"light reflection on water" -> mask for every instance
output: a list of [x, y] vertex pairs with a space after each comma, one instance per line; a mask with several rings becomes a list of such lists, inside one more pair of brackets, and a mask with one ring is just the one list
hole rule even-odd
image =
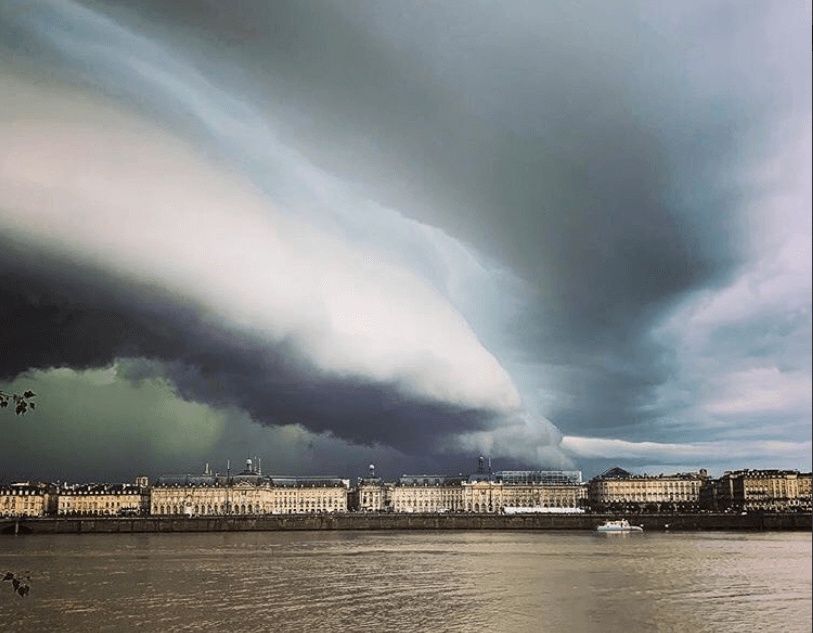
[[602, 534], [582, 532], [386, 532], [282, 532], [183, 534], [10, 536], [0, 538], [0, 571], [30, 571], [31, 594], [20, 599], [2, 585], [0, 595], [0, 629], [20, 631], [265, 631], [545, 632], [707, 631], [717, 633], [753, 631], [811, 631], [811, 535], [807, 533], [686, 533]]

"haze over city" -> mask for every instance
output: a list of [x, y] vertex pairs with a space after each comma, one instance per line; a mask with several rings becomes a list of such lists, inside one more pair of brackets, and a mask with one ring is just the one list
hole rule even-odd
[[394, 2], [126, 1], [13, 1], [0, 3], [0, 391], [35, 391], [37, 409], [22, 416], [0, 411], [0, 479], [127, 481], [135, 476], [220, 469], [257, 455], [267, 473], [363, 475], [372, 461], [380, 474], [472, 471], [477, 455], [489, 455], [497, 468], [581, 469], [588, 477], [614, 465], [647, 472], [760, 468], [811, 469], [811, 16], [809, 3]]

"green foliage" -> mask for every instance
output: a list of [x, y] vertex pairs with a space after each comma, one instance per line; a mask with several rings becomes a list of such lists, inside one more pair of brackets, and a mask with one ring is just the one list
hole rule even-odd
[[0, 408], [5, 408], [12, 404], [14, 405], [16, 415], [24, 415], [28, 409], [34, 410], [36, 407], [36, 403], [30, 401], [35, 395], [31, 390], [24, 392], [22, 395], [14, 393], [10, 394], [0, 391]]

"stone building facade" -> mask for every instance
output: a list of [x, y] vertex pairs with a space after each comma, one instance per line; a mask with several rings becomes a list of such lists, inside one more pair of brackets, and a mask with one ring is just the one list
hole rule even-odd
[[322, 476], [311, 477], [265, 476], [247, 459], [245, 471], [232, 475], [229, 467], [225, 476], [205, 470], [202, 475], [169, 475], [161, 477], [152, 487], [144, 477], [131, 484], [92, 484], [72, 485], [23, 482], [0, 486], [0, 517], [81, 516], [117, 517], [128, 516], [258, 516], [276, 514], [318, 514], [354, 511], [412, 513], [461, 513], [600, 512], [639, 512], [750, 511], [811, 512], [811, 473], [785, 470], [744, 470], [728, 472], [718, 479], [710, 479], [705, 471], [667, 475], [635, 475], [616, 467], [584, 484], [579, 471], [499, 471], [493, 474], [481, 456], [475, 475], [403, 475], [397, 482], [384, 482], [375, 475], [374, 468], [351, 489], [349, 480]]
[[150, 514], [157, 516], [258, 516], [272, 514], [299, 514], [337, 512], [347, 512], [349, 480], [328, 476], [305, 476], [296, 477], [262, 474], [259, 460], [247, 459], [244, 471], [232, 475], [228, 464], [226, 475], [211, 472], [208, 465], [201, 475], [166, 475], [159, 477], [151, 491]]
[[294, 483], [275, 484], [271, 481], [253, 482], [243, 481], [231, 483], [197, 484], [182, 485], [178, 484], [160, 484], [153, 487], [151, 493], [151, 514], [158, 516], [174, 515], [197, 516], [291, 514], [347, 512], [348, 485], [340, 480], [333, 483], [314, 481], [301, 481]]
[[481, 462], [477, 473], [468, 477], [439, 475], [404, 475], [395, 483], [383, 483], [380, 479], [366, 478], [360, 479], [355, 493], [356, 507], [362, 511], [386, 511], [410, 513], [462, 512], [483, 513], [502, 513], [507, 511], [575, 511], [583, 507], [586, 496], [586, 487], [580, 480], [581, 474], [577, 471], [510, 471], [510, 476], [486, 471]]
[[703, 491], [702, 508], [717, 511], [811, 511], [811, 473], [800, 473], [794, 470], [738, 470], [724, 473], [719, 479], [709, 481]]
[[389, 506], [395, 512], [457, 512], [465, 510], [463, 485], [445, 483], [425, 484], [407, 483], [389, 486]]
[[385, 484], [378, 480], [362, 479], [358, 484], [352, 494], [349, 501], [351, 509], [366, 512], [380, 512], [391, 508], [393, 494], [392, 493], [393, 484]]
[[48, 484], [23, 482], [0, 486], [0, 517], [39, 517], [53, 514], [58, 497], [55, 488]]
[[620, 468], [612, 468], [588, 483], [588, 495], [590, 508], [594, 511], [633, 512], [692, 511], [699, 509], [701, 488], [708, 477], [705, 470], [692, 473], [681, 473], [669, 475], [634, 475]]
[[502, 508], [520, 511], [526, 509], [533, 511], [546, 510], [571, 510], [583, 509], [586, 504], [587, 494], [587, 485], [580, 483], [554, 483], [502, 484]]
[[57, 496], [56, 511], [58, 516], [140, 516], [148, 513], [149, 505], [149, 489], [145, 480], [141, 480], [136, 483], [130, 484], [95, 484], [63, 485], [59, 487]]
[[811, 512], [813, 509], [813, 473], [808, 472], [806, 473], [801, 473], [797, 476], [798, 498], [798, 509], [802, 511]]

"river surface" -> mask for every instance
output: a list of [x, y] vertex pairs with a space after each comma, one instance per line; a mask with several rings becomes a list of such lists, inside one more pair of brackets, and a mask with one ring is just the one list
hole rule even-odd
[[612, 534], [537, 531], [385, 531], [379, 532], [266, 532], [0, 536], [0, 571], [30, 574], [30, 595], [20, 599], [6, 582], [0, 585], [0, 630], [82, 632], [218, 631], [233, 632], [455, 632], [602, 633], [656, 631], [728, 633], [811, 631], [811, 533], [668, 533]]

